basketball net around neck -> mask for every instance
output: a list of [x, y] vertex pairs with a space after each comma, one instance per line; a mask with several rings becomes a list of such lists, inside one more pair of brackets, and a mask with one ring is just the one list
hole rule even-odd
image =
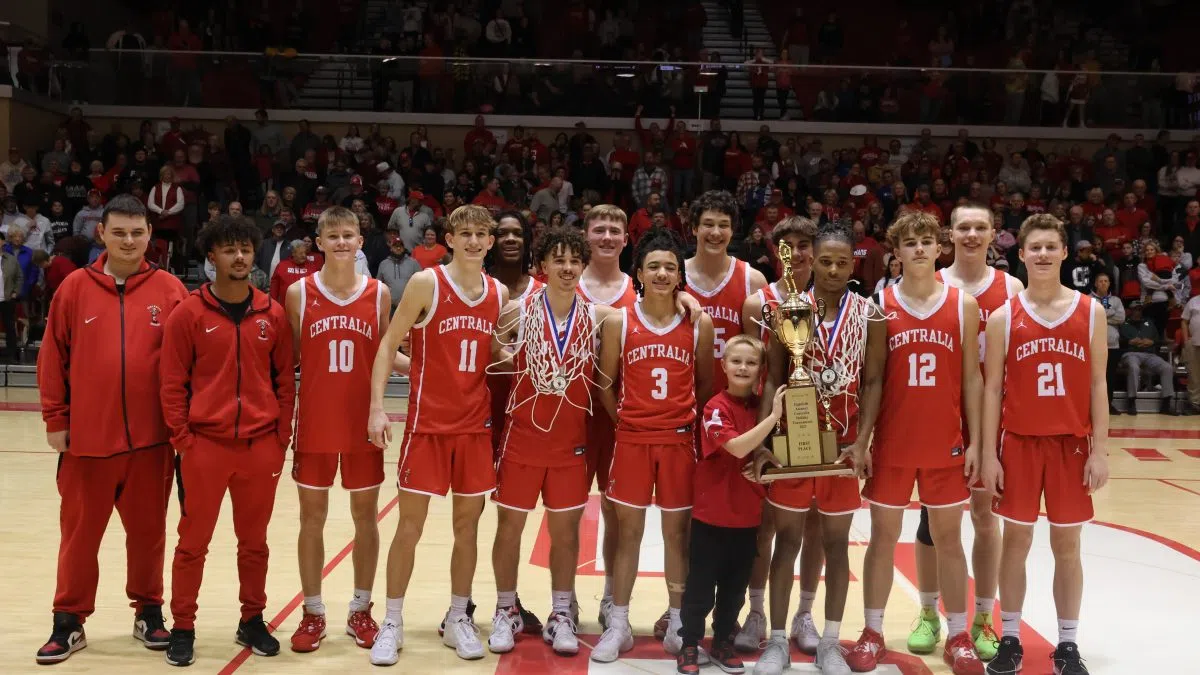
[[[851, 402], [857, 403], [858, 394], [851, 386], [859, 381], [866, 353], [869, 322], [888, 319], [877, 304], [847, 289], [837, 308], [825, 308], [825, 320], [832, 314], [835, 324], [829, 331], [819, 322], [812, 338], [807, 344], [803, 366], [818, 389], [835, 405], [840, 397], [840, 410], [830, 407], [829, 415], [842, 433], [848, 431]], [[827, 370], [835, 373], [834, 380], [826, 382], [822, 376]], [[809, 300], [816, 306], [815, 293], [808, 291]]]
[[[559, 336], [563, 339], [561, 350], [554, 337], [547, 337], [547, 323], [557, 324], [550, 311], [546, 287], [542, 287], [527, 297], [517, 318], [507, 325], [499, 327], [499, 332], [508, 334], [515, 326], [517, 335], [512, 343], [502, 343], [503, 348], [514, 355], [513, 361], [490, 365], [485, 369], [488, 374], [513, 376], [511, 392], [516, 392], [525, 380], [532, 386], [533, 394], [519, 400], [515, 395], [510, 395], [506, 410], [507, 415], [523, 405], [535, 405], [540, 397], [553, 397], [554, 410], [548, 428], [542, 428], [534, 415], [534, 424], [541, 431], [550, 433], [564, 403], [592, 414], [592, 389], [599, 386], [610, 387], [611, 382], [602, 385], [599, 380], [609, 380], [599, 372], [597, 353], [599, 324], [595, 321], [593, 305], [580, 295], [575, 297], [572, 311], [565, 326], [550, 325], [550, 334]], [[586, 405], [578, 405], [566, 395], [574, 381], [584, 379], [588, 383]], [[525, 368], [518, 370], [513, 366], [518, 351], [524, 356]], [[588, 376], [589, 366], [596, 379]]]

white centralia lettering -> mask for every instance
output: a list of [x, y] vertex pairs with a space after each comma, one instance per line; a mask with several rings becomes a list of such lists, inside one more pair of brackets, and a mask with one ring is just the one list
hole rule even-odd
[[889, 350], [894, 350], [899, 347], [912, 343], [930, 343], [942, 346], [951, 352], [955, 352], [954, 338], [950, 333], [938, 330], [922, 328], [903, 331], [889, 338]]
[[1048, 352], [1064, 354], [1086, 362], [1086, 353], [1083, 346], [1074, 341], [1055, 337], [1045, 337], [1031, 340], [1018, 345], [1016, 349], [1016, 360], [1020, 361], [1030, 356]]
[[713, 320], [721, 320], [734, 323], [740, 325], [742, 319], [740, 311], [726, 306], [704, 306], [703, 309]]
[[438, 329], [438, 334], [444, 334], [451, 331], [462, 330], [476, 331], [490, 334], [494, 331], [493, 322], [483, 318], [471, 316], [457, 315], [443, 319], [439, 324]]
[[664, 358], [678, 361], [691, 366], [693, 357], [691, 352], [672, 345], [651, 344], [629, 349], [626, 353], [625, 364], [630, 365], [647, 358]]
[[309, 337], [315, 337], [327, 331], [336, 329], [347, 330], [361, 334], [369, 340], [373, 339], [373, 326], [358, 318], [342, 315], [335, 315], [314, 321], [310, 324]]

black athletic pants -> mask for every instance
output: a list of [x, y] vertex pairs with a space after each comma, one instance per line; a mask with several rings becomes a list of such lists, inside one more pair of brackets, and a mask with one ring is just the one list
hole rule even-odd
[[711, 525], [692, 518], [689, 551], [689, 571], [682, 601], [680, 634], [684, 647], [697, 646], [704, 636], [707, 616], [713, 611], [714, 642], [731, 641], [740, 611], [744, 603], [748, 585], [757, 551], [757, 528], [728, 528]]

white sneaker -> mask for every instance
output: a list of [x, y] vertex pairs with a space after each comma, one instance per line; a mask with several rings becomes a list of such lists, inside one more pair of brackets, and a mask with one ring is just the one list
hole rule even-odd
[[568, 615], [559, 612], [550, 614], [542, 633], [543, 639], [557, 655], [571, 656], [578, 653], [578, 641], [576, 635], [576, 625]]
[[403, 625], [386, 618], [380, 627], [370, 652], [370, 661], [372, 665], [389, 666], [396, 664], [398, 660], [398, 653], [403, 645]]
[[798, 612], [794, 615], [791, 625], [790, 638], [797, 646], [800, 651], [806, 654], [815, 654], [820, 641], [820, 637], [810, 612]]
[[677, 656], [682, 649], [683, 643], [683, 639], [678, 633], [682, 626], [680, 619], [672, 618], [668, 623], [665, 635], [664, 634], [663, 644], [665, 651], [672, 656]]
[[474, 660], [484, 658], [484, 649], [478, 636], [479, 630], [467, 615], [463, 615], [457, 618], [446, 617], [445, 630], [442, 641], [445, 646], [454, 648], [458, 656], [465, 660]]
[[823, 675], [851, 675], [853, 671], [845, 661], [843, 649], [837, 639], [826, 640], [822, 639], [819, 643], [816, 652], [816, 664]]
[[592, 651], [591, 660], [601, 663], [610, 663], [616, 661], [622, 652], [630, 651], [634, 645], [631, 629], [628, 624], [623, 625], [614, 625], [606, 629]]
[[598, 615], [598, 622], [604, 630], [608, 628], [608, 620], [613, 604], [612, 598], [603, 598], [600, 603]]
[[756, 652], [766, 637], [766, 618], [762, 612], [752, 610], [748, 614], [742, 627], [734, 640], [734, 648], [741, 652]]
[[752, 675], [782, 675], [783, 671], [790, 669], [790, 661], [789, 646], [787, 640], [779, 638], [768, 641], [766, 647], [756, 663]]
[[519, 612], [514, 608], [506, 609], [497, 609], [493, 618], [492, 630], [488, 642], [488, 647], [491, 652], [499, 654], [511, 651], [515, 645], [515, 631], [516, 623], [519, 619]]

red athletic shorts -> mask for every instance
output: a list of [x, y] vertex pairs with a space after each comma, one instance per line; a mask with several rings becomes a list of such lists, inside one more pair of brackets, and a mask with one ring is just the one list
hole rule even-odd
[[970, 491], [961, 466], [926, 469], [899, 467], [878, 466], [873, 469], [873, 475], [867, 479], [862, 491], [862, 496], [866, 501], [879, 506], [902, 509], [909, 505], [914, 485], [918, 488], [920, 504], [928, 508], [959, 506], [970, 501]]
[[582, 462], [573, 465], [549, 467], [532, 465], [501, 458], [496, 473], [496, 490], [491, 497], [495, 503], [509, 509], [528, 512], [534, 510], [540, 493], [543, 505], [547, 511], [566, 511], [585, 507], [590, 486], [587, 474], [587, 465]]
[[619, 441], [614, 446], [606, 495], [611, 501], [635, 508], [646, 508], [653, 502], [662, 511], [676, 511], [690, 509], [693, 504], [693, 477], [696, 460], [692, 436], [689, 431], [686, 441], [667, 444], [649, 444]]
[[358, 491], [378, 487], [384, 482], [384, 462], [382, 450], [343, 453], [293, 452], [292, 478], [299, 486], [311, 489], [326, 490], [332, 486], [340, 464], [341, 470], [341, 486], [348, 491]]
[[1002, 431], [1000, 442], [1000, 462], [1004, 472], [1004, 490], [993, 502], [993, 513], [1007, 520], [1022, 524], [1033, 524], [1037, 521], [1043, 496], [1049, 522], [1053, 525], [1067, 526], [1085, 523], [1094, 518], [1092, 498], [1083, 482], [1085, 465], [1091, 450], [1091, 438], [1070, 436], [1023, 436]]
[[605, 410], [601, 408], [597, 408], [589, 419], [587, 431], [588, 437], [586, 457], [586, 464], [589, 489], [594, 479], [597, 491], [604, 492], [607, 488], [615, 441], [615, 433], [612, 421]]
[[814, 478], [788, 479], [778, 480], [769, 484], [767, 491], [767, 501], [774, 506], [791, 511], [808, 512], [814, 500], [818, 511], [825, 515], [841, 515], [852, 513], [860, 508], [862, 503], [859, 493], [859, 482], [854, 476], [822, 476]]
[[444, 497], [451, 489], [454, 494], [464, 496], [485, 495], [495, 489], [495, 474], [490, 432], [469, 434], [435, 434], [405, 433], [402, 445], [398, 474], [398, 486], [401, 490]]

